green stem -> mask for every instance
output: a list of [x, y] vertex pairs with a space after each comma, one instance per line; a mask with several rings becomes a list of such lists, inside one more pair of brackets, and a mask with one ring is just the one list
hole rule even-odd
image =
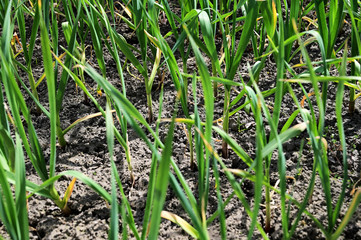
[[[37, 101], [38, 100], [39, 102], [39, 98], [38, 93], [36, 89], [36, 85], [32, 71], [31, 66], [29, 63], [28, 67], [28, 71], [29, 83], [33, 94]], [[38, 105], [36, 105], [36, 109], [37, 113], [41, 114], [41, 110]]]
[[65, 215], [69, 215], [71, 211], [70, 209], [60, 197], [58, 193], [53, 184], [52, 183], [49, 187], [49, 190], [51, 197], [52, 195], [53, 201], [61, 210]]
[[[355, 99], [355, 89], [351, 88], [350, 89], [349, 104], [349, 112], [352, 113], [355, 111], [355, 102], [354, 97]], [[357, 81], [352, 81], [353, 84], [357, 83], [355, 82]]]
[[132, 166], [131, 163], [131, 157], [129, 148], [128, 135], [127, 135], [125, 140], [126, 140], [127, 147], [126, 152], [126, 158], [128, 165], [128, 169], [130, 173], [130, 178], [132, 185], [134, 184], [135, 180], [135, 179]]
[[148, 88], [147, 94], [147, 98], [148, 112], [148, 122], [151, 123], [154, 121], [153, 113], [152, 108], [152, 101], [151, 92]]
[[[265, 189], [265, 193], [266, 209], [266, 213], [265, 228], [265, 232], [268, 233], [270, 232], [271, 228], [271, 207], [270, 203], [271, 201], [270, 192], [270, 188], [266, 185]], [[268, 184], [270, 184], [269, 172], [269, 168], [268, 167], [265, 171], [265, 176], [267, 180]]]
[[187, 59], [188, 58], [184, 57], [183, 62], [183, 71], [186, 75], [188, 73], [187, 64]]
[[[357, 43], [357, 34], [359, 34], [356, 30], [355, 32], [355, 28], [352, 28], [351, 41], [351, 55], [352, 57], [357, 55], [359, 51]], [[355, 111], [355, 89], [351, 88], [350, 87], [349, 106], [349, 112], [352, 113]], [[353, 11], [358, 12], [358, 5], [357, 0], [353, 0], [351, 1], [352, 9]], [[352, 76], [356, 76], [356, 69], [355, 62], [352, 62], [351, 67], [351, 74]], [[352, 81], [353, 84], [357, 83], [355, 82], [357, 81]]]
[[187, 126], [188, 136], [187, 136], [189, 144], [190, 152], [190, 167], [192, 171], [196, 171], [197, 167], [195, 163], [194, 162], [194, 155], [193, 144], [193, 140], [191, 130], [191, 125], [188, 124]]
[[213, 85], [214, 97], [215, 99], [218, 95], [218, 86], [217, 82], [213, 82]]
[[[225, 85], [225, 89], [224, 108], [223, 125], [223, 129], [228, 135], [229, 127], [229, 113], [230, 95], [230, 87], [226, 86]], [[226, 141], [224, 139], [222, 142], [222, 155], [224, 158], [228, 158], [228, 145]]]
[[[218, 95], [218, 83], [214, 81], [213, 83], [213, 87], [214, 97], [215, 99]], [[212, 63], [212, 76], [216, 76], [217, 75], [216, 70], [214, 63]]]
[[67, 143], [64, 137], [65, 134], [62, 129], [60, 125], [60, 118], [59, 113], [57, 113], [56, 126], [56, 131], [58, 139], [58, 141], [61, 147], [67, 146], [66, 145]]
[[[80, 69], [79, 73], [81, 77], [81, 81], [85, 84], [84, 71], [84, 70], [80, 68]], [[84, 92], [83, 91], [84, 101], [87, 105], [89, 102], [89, 100], [87, 94]]]

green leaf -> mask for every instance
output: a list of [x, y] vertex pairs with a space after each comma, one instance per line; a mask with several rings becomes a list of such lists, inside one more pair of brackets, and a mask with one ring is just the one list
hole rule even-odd
[[29, 239], [29, 227], [28, 218], [26, 193], [25, 168], [24, 156], [21, 142], [20, 138], [16, 133], [16, 148], [15, 175], [16, 179], [15, 184], [15, 192], [16, 206], [17, 218], [19, 222], [19, 228], [20, 234], [19, 239], [25, 239], [23, 240]]
[[174, 115], [171, 124], [168, 131], [168, 134], [166, 138], [163, 152], [161, 161], [160, 161], [156, 179], [154, 200], [152, 214], [150, 224], [150, 230], [149, 234], [148, 239], [152, 240], [156, 240], [158, 236], [161, 217], [161, 214], [165, 200], [166, 194], [168, 187], [169, 176], [171, 157], [173, 151], [172, 150], [174, 132], [175, 122], [174, 124], [175, 114]]

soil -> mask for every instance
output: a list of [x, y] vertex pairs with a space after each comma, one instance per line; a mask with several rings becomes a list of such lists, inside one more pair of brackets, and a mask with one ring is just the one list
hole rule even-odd
[[[49, 200], [35, 195], [29, 199], [29, 219], [31, 239], [107, 239], [109, 230], [110, 210], [108, 204], [98, 195], [81, 182], [77, 181], [69, 203], [71, 214], [66, 216]], [[68, 170], [75, 170], [83, 173], [97, 182], [110, 193], [110, 163], [106, 140], [105, 121], [101, 116], [78, 124], [66, 135], [67, 144], [65, 148], [57, 148], [56, 173]], [[137, 228], [141, 229], [146, 200], [151, 159], [151, 153], [146, 144], [129, 128], [129, 143], [135, 180], [133, 185], [131, 180], [124, 152], [119, 143], [115, 145], [116, 164], [126, 193], [132, 208]], [[284, 144], [287, 169], [287, 175], [296, 179], [289, 182], [288, 190], [296, 200], [302, 201], [309, 183], [313, 165], [313, 155], [305, 133]], [[342, 219], [352, 199], [351, 192], [353, 185], [360, 179], [361, 165], [359, 161], [361, 154], [361, 108], [358, 102], [356, 113], [352, 114], [347, 113], [348, 99], [348, 90], [346, 89], [344, 101], [343, 119], [347, 145], [349, 182], [340, 219]], [[332, 193], [335, 200], [341, 190], [343, 167], [335, 113], [335, 94], [337, 85], [330, 83], [327, 107], [325, 139], [328, 143], [328, 155], [331, 174]], [[78, 119], [98, 111], [94, 104], [85, 102], [81, 90], [77, 91], [74, 81], [69, 80], [61, 114], [62, 127], [65, 128]], [[253, 116], [243, 110], [231, 118], [230, 134], [252, 158], [255, 154], [255, 122]], [[183, 126], [177, 125], [174, 138], [173, 157], [193, 191], [197, 191], [197, 172], [191, 170], [189, 166], [190, 159], [189, 146]], [[225, 209], [228, 239], [246, 239], [250, 220], [238, 198], [234, 196]], [[128, 99], [146, 118], [147, 112], [144, 83], [140, 80], [141, 76], [130, 66], [129, 71], [124, 71]], [[327, 222], [326, 207], [320, 180], [317, 176], [313, 197], [306, 209], [326, 226]], [[50, 143], [49, 119], [43, 115], [38, 116], [34, 114], [32, 118], [47, 159], [50, 152]], [[303, 215], [293, 239], [324, 239], [323, 235], [309, 218]], [[176, 92], [170, 76], [166, 73], [164, 81], [164, 106], [161, 118], [167, 118], [172, 115]], [[181, 228], [167, 220], [162, 220], [158, 239], [191, 239]], [[272, 204], [272, 232], [268, 235], [272, 239], [282, 239], [282, 230], [279, 195], [274, 194]], [[266, 90], [275, 86], [276, 66], [270, 58], [261, 73], [259, 85], [261, 89]], [[340, 239], [361, 239], [361, 211], [359, 207]], [[173, 191], [170, 187], [163, 209], [180, 216], [189, 221]], [[120, 80], [113, 60], [110, 54], [104, 48], [108, 78], [113, 85], [121, 89]], [[284, 124], [296, 108], [290, 96], [287, 93], [283, 100], [279, 126]], [[240, 64], [240, 72], [244, 80], [248, 78], [247, 62], [254, 63], [252, 52], [248, 51]], [[223, 160], [228, 168], [247, 168], [231, 150], [230, 157]], [[217, 201], [214, 186], [215, 181], [212, 176], [208, 212], [210, 216], [217, 208]], [[157, 79], [152, 95], [154, 116], [158, 115], [160, 90], [156, 88], [161, 84]], [[121, 23], [117, 27], [126, 39], [136, 46], [136, 39], [125, 24]], [[222, 85], [219, 90], [219, 96], [215, 101], [215, 119], [222, 116], [223, 104], [222, 100], [223, 90]], [[37, 79], [43, 73], [40, 47], [36, 47], [35, 56], [39, 61], [33, 67]], [[225, 175], [221, 175], [221, 191], [224, 199], [233, 193]], [[220, 239], [219, 223], [217, 219], [209, 226], [210, 239]], [[41, 182], [29, 161], [26, 161], [27, 179], [37, 183]], [[63, 195], [72, 178], [62, 177], [56, 184], [56, 189]], [[271, 177], [271, 184], [276, 186], [278, 177], [276, 155], [272, 158]], [[38, 88], [40, 100], [47, 107], [47, 90], [45, 80]], [[253, 183], [245, 181], [242, 187], [249, 201], [253, 200]], [[90, 78], [86, 78], [87, 85], [95, 96], [96, 84]], [[318, 49], [310, 46], [309, 50], [313, 59], [317, 59], [319, 55]], [[188, 64], [190, 72], [196, 69], [195, 58], [190, 58]], [[303, 95], [297, 84], [292, 85], [300, 101]], [[290, 218], [293, 221], [298, 209], [291, 205]], [[165, 136], [168, 130], [166, 124], [161, 124], [160, 134]], [[214, 135], [216, 149], [220, 150], [219, 136]], [[261, 208], [259, 220], [265, 219], [265, 209]], [[87, 52], [88, 59], [96, 65], [96, 59]], [[4, 227], [0, 225], [0, 234], [7, 238]], [[204, 110], [200, 99], [200, 114], [204, 118]], [[96, 98], [104, 106], [105, 96]], [[234, 88], [232, 97], [236, 96], [240, 88]], [[262, 238], [257, 230], [254, 235], [254, 239]], [[303, 150], [300, 154], [301, 140], [305, 142]], [[62, 35], [59, 44], [66, 46]], [[174, 39], [169, 39], [170, 45], [174, 44]], [[297, 118], [295, 123], [301, 123], [301, 119]], [[267, 98], [268, 102], [272, 103], [273, 98]], [[27, 102], [32, 105], [30, 97]], [[121, 53], [123, 63], [125, 58]], [[23, 79], [28, 79], [24, 73]], [[202, 94], [199, 89], [198, 97]], [[189, 108], [194, 109], [191, 103]], [[190, 88], [190, 101], [192, 96]]]

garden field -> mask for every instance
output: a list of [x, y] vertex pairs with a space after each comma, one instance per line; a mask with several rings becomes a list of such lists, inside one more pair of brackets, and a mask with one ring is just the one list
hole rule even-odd
[[301, 239], [361, 239], [361, 99], [361, 2], [356, 0], [113, 0], [12, 0], [0, 2], [0, 239]]

